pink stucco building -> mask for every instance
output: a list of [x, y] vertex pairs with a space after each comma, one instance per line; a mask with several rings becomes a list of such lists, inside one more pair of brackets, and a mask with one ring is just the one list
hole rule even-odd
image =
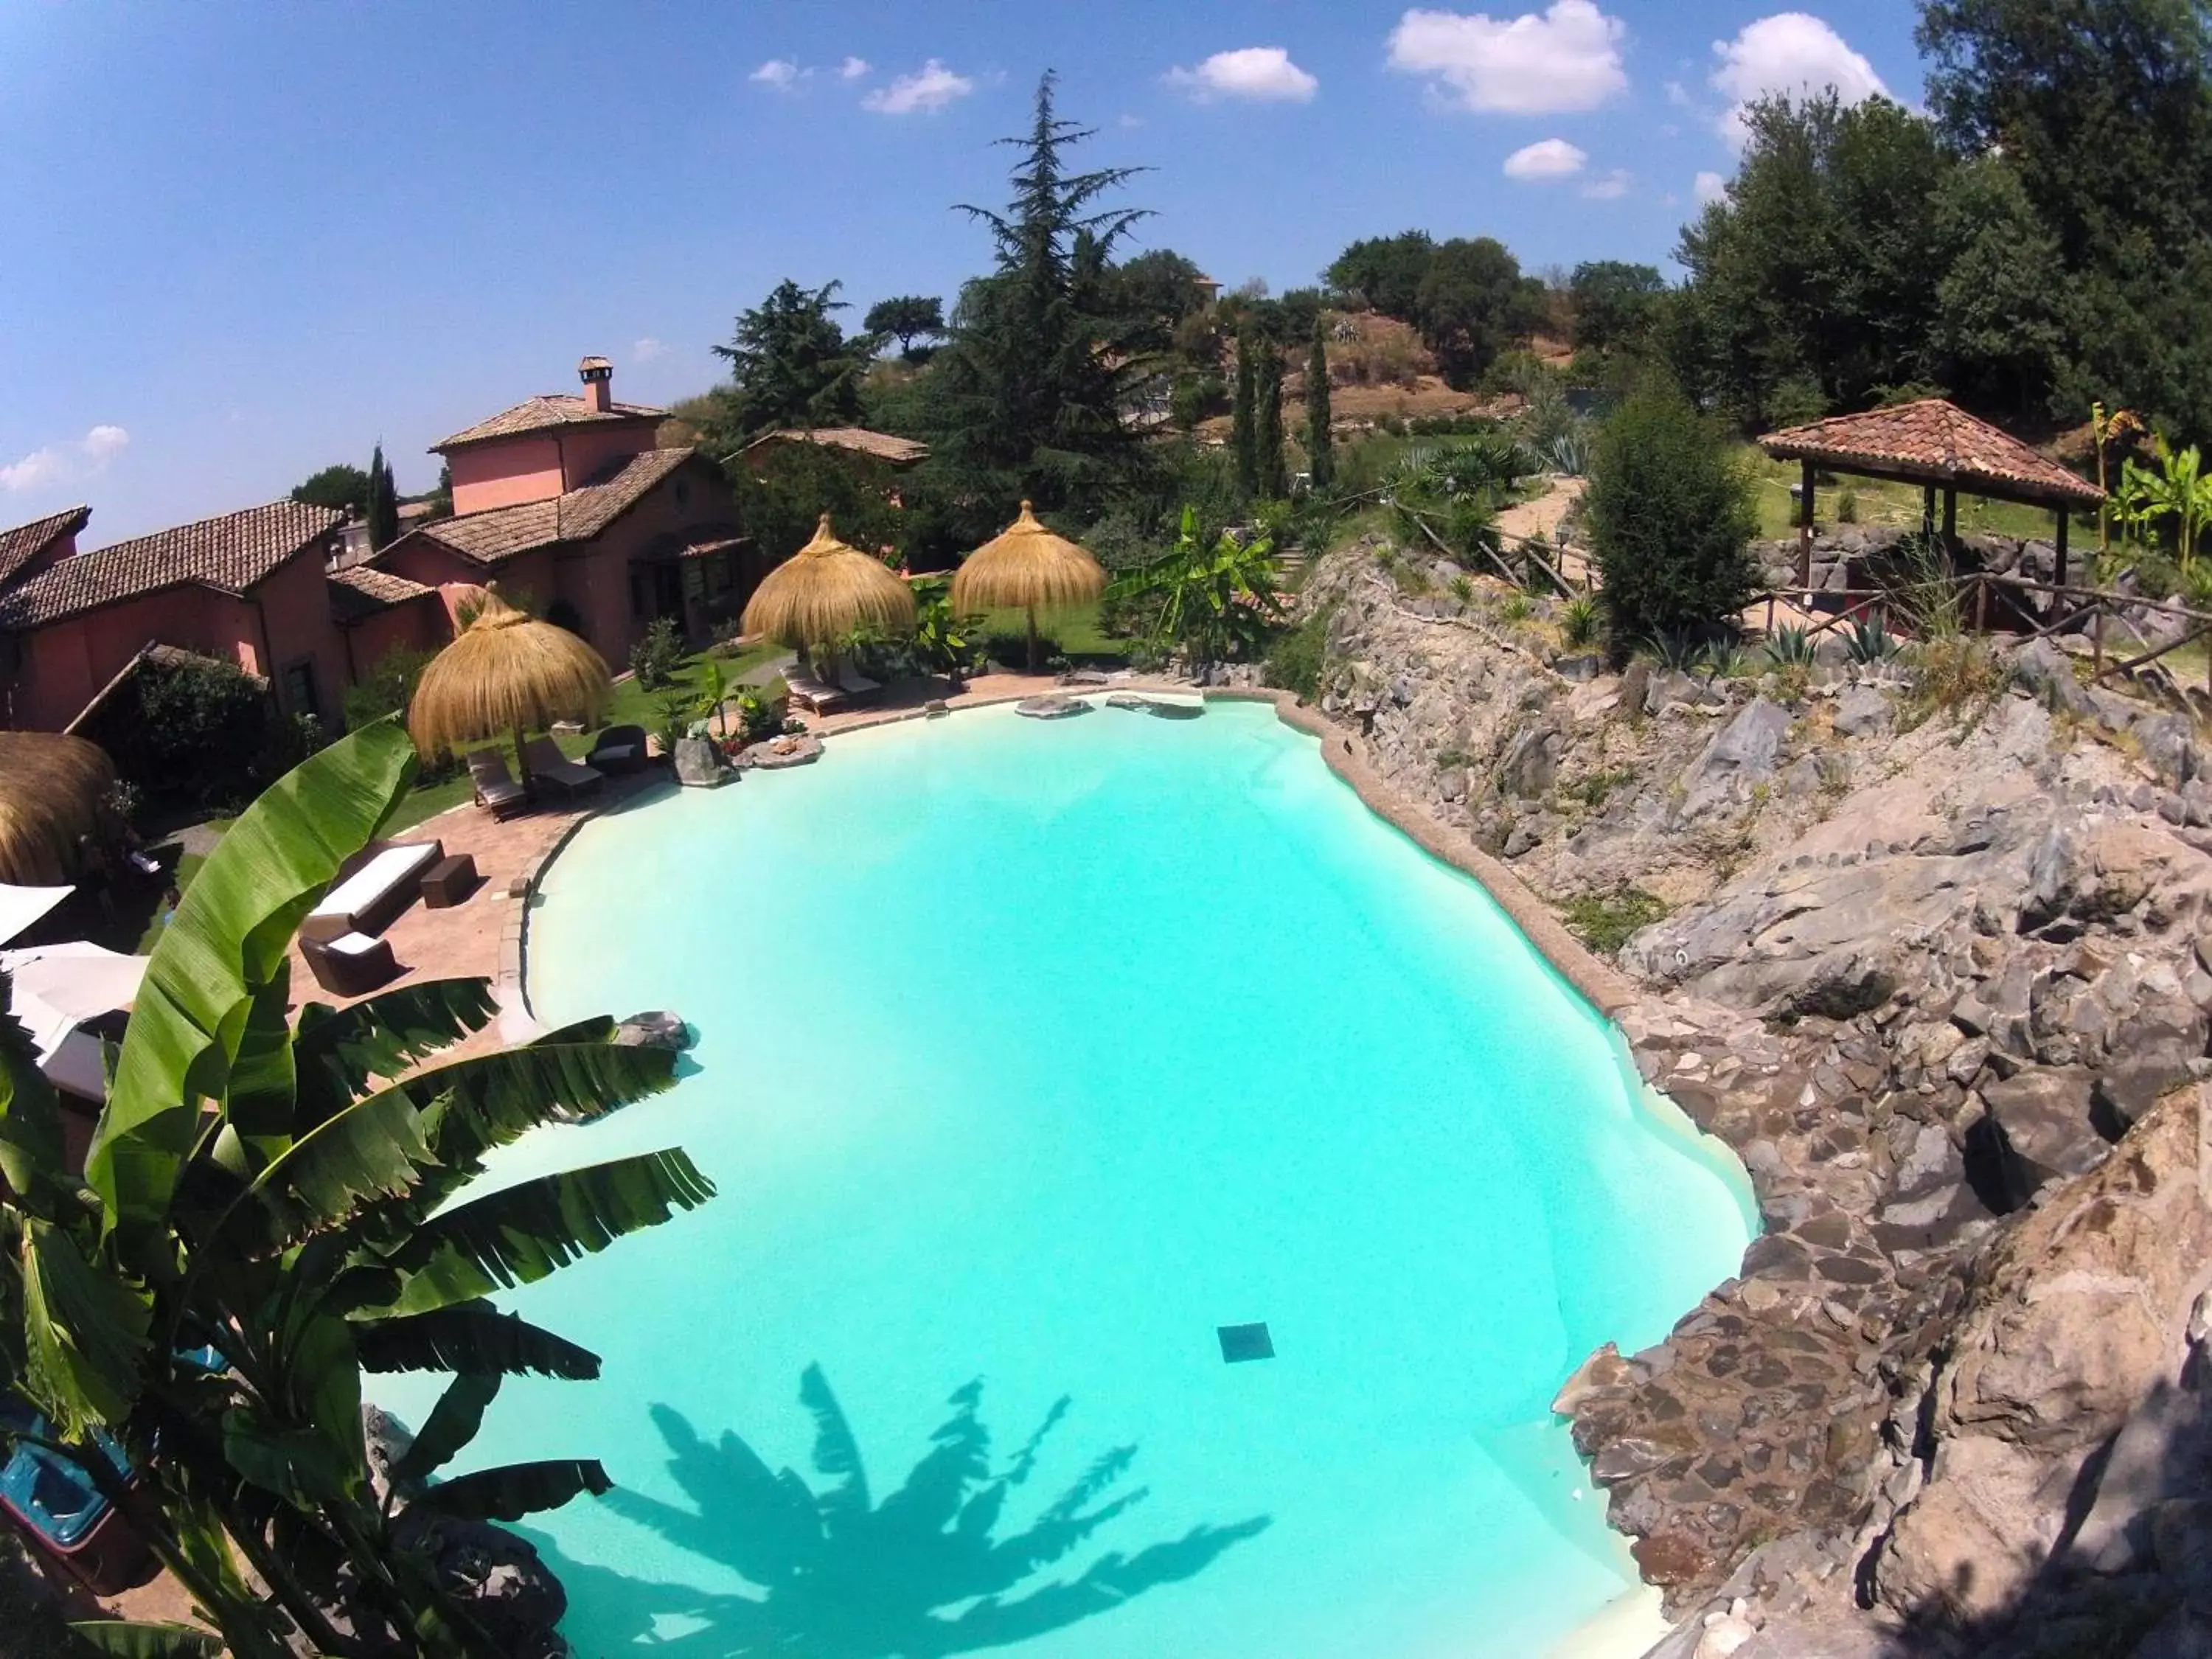
[[370, 567], [422, 585], [495, 582], [503, 592], [583, 636], [617, 670], [654, 619], [669, 617], [692, 643], [702, 643], [718, 623], [738, 612], [760, 576], [732, 495], [719, 467], [693, 449], [656, 447], [663, 410], [615, 401], [606, 359], [586, 356], [579, 366], [582, 393], [533, 396], [434, 445], [452, 470], [454, 516], [415, 528], [370, 560]]
[[721, 471], [692, 449], [655, 447], [662, 410], [613, 401], [610, 364], [589, 356], [580, 365], [583, 394], [533, 397], [436, 445], [453, 469], [454, 516], [416, 526], [365, 562], [343, 557], [343, 523], [335, 511], [287, 501], [246, 509], [82, 553], [76, 544], [91, 514], [83, 506], [0, 532], [0, 726], [65, 730], [153, 645], [228, 659], [266, 682], [282, 710], [342, 722], [345, 690], [395, 648], [434, 649], [452, 636], [438, 585], [488, 583], [590, 640], [617, 671], [655, 617], [672, 617], [694, 643], [739, 610], [761, 576]]

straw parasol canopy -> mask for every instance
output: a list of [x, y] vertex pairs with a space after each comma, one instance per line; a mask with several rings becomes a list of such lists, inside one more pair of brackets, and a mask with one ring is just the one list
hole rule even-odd
[[526, 732], [545, 730], [559, 720], [599, 725], [613, 695], [609, 671], [598, 653], [575, 634], [520, 611], [487, 589], [468, 623], [424, 670], [410, 704], [407, 724], [418, 752], [428, 757], [457, 750], [460, 744], [513, 736], [519, 769], [527, 775], [521, 743]]
[[950, 599], [956, 613], [970, 614], [994, 609], [1022, 609], [1028, 617], [1029, 670], [1035, 672], [1038, 665], [1037, 611], [1095, 601], [1106, 587], [1107, 574], [1091, 553], [1051, 532], [1034, 516], [1030, 501], [1024, 500], [1018, 519], [1006, 532], [969, 556], [954, 575]]
[[763, 633], [793, 648], [810, 652], [828, 645], [861, 625], [872, 625], [888, 633], [910, 630], [915, 620], [915, 605], [911, 588], [878, 559], [836, 538], [829, 513], [823, 514], [812, 540], [766, 576], [747, 605], [740, 624], [745, 633]]
[[87, 852], [100, 850], [118, 829], [108, 801], [118, 776], [107, 755], [94, 743], [73, 736], [35, 732], [0, 731], [0, 884], [43, 885], [71, 882], [86, 872]]

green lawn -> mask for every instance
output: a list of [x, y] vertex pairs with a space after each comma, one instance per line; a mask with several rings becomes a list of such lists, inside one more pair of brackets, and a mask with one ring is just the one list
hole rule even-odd
[[[1053, 613], [1038, 614], [1039, 638], [1056, 643], [1060, 652], [1072, 659], [1126, 659], [1128, 642], [1107, 634], [1099, 623], [1099, 605], [1094, 603]], [[985, 613], [980, 636], [998, 645], [994, 654], [1008, 667], [1020, 669], [1025, 661], [1026, 616], [1021, 610], [1006, 610]]]
[[[1820, 526], [1825, 530], [1836, 526], [1845, 489], [1856, 499], [1856, 523], [1916, 528], [1923, 522], [1923, 495], [1921, 487], [1840, 476], [1836, 483], [1819, 486], [1815, 503]], [[1756, 479], [1760, 538], [1785, 540], [1796, 534], [1796, 507], [1790, 490], [1802, 477], [1800, 462], [1771, 460], [1748, 443], [1741, 449]], [[1959, 498], [1958, 528], [1961, 535], [1978, 533], [2022, 538], [2050, 539], [2056, 531], [2051, 511], [2014, 503], [1990, 501], [1963, 494]], [[2096, 532], [2094, 514], [2075, 516], [2070, 543], [2077, 549], [2094, 545]]]

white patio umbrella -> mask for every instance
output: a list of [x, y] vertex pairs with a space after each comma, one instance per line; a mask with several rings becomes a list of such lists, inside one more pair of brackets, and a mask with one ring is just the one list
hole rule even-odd
[[78, 1029], [84, 1022], [128, 1006], [138, 994], [149, 958], [117, 953], [85, 940], [57, 945], [0, 951], [0, 969], [11, 976], [13, 1016], [29, 1030], [41, 1069], [55, 1085], [96, 1102], [105, 1097], [105, 1078], [100, 1042]]
[[21, 933], [75, 890], [72, 886], [29, 886], [0, 883], [0, 945]]

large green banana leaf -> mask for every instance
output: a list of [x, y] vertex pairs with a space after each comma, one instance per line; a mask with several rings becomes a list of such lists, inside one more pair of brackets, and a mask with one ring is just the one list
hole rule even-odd
[[293, 1039], [297, 1093], [295, 1133], [303, 1133], [357, 1097], [373, 1079], [393, 1079], [415, 1064], [483, 1028], [497, 1013], [497, 1005], [484, 978], [465, 978], [402, 985], [337, 1011], [312, 1001], [301, 1009]]
[[313, 756], [270, 787], [234, 823], [201, 869], [152, 955], [87, 1162], [86, 1178], [106, 1207], [106, 1225], [137, 1252], [151, 1243], [209, 1103], [228, 1103], [234, 1066], [246, 1055], [258, 1103], [278, 1094], [291, 1060], [276, 1030], [284, 1016], [276, 994], [285, 978], [286, 950], [299, 924], [348, 857], [368, 842], [396, 807], [415, 772], [414, 750], [397, 723], [388, 720], [367, 726]]
[[152, 1623], [115, 1620], [81, 1620], [69, 1626], [71, 1634], [88, 1652], [116, 1659], [215, 1659], [223, 1651], [222, 1638], [198, 1627], [173, 1623]]
[[408, 1314], [429, 1310], [537, 1280], [630, 1232], [665, 1222], [676, 1211], [690, 1209], [713, 1195], [714, 1188], [683, 1152], [672, 1149], [614, 1160], [522, 1182], [450, 1209], [428, 1221], [386, 1258], [404, 1277], [398, 1302], [378, 1313]]
[[356, 1347], [362, 1370], [372, 1372], [429, 1370], [550, 1376], [572, 1380], [594, 1380], [600, 1375], [600, 1358], [581, 1346], [482, 1301], [473, 1301], [402, 1317], [360, 1319], [355, 1324]]
[[404, 1486], [434, 1474], [472, 1440], [479, 1427], [485, 1410], [497, 1394], [502, 1379], [498, 1374], [465, 1373], [455, 1376], [441, 1395], [405, 1451], [392, 1464], [389, 1477], [395, 1486]]
[[518, 1522], [532, 1513], [558, 1508], [585, 1492], [597, 1496], [610, 1490], [612, 1484], [598, 1462], [586, 1460], [554, 1460], [500, 1467], [463, 1475], [433, 1486], [415, 1501], [415, 1506], [460, 1520]]

